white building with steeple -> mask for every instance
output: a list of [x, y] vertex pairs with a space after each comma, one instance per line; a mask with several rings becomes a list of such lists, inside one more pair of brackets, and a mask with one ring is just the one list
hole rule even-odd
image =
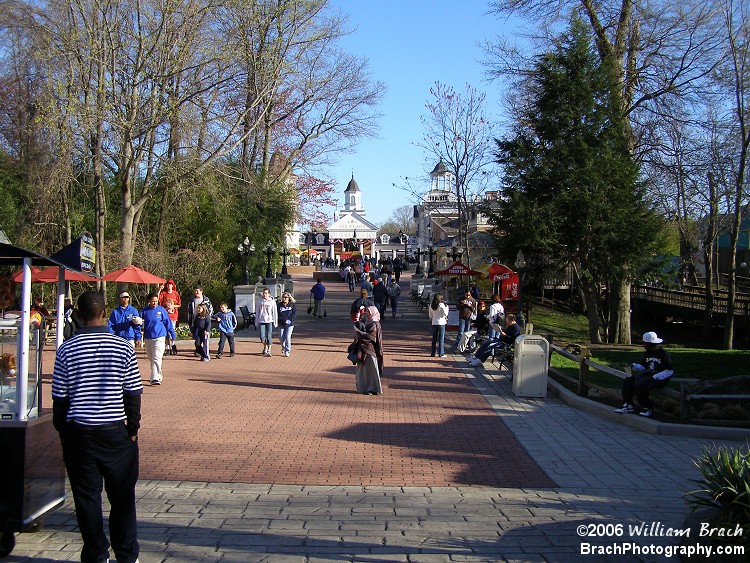
[[344, 192], [344, 206], [334, 217], [334, 222], [328, 226], [329, 256], [342, 260], [347, 259], [358, 253], [363, 256], [375, 256], [375, 241], [378, 227], [366, 219], [366, 211], [362, 202], [362, 193], [353, 175]]

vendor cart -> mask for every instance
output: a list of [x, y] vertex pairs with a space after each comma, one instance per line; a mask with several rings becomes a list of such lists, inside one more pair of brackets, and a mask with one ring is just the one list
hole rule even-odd
[[[22, 265], [23, 270], [20, 309], [16, 314], [4, 313], [0, 321], [0, 453], [0, 558], [9, 555], [15, 546], [15, 533], [33, 531], [40, 528], [46, 515], [60, 507], [66, 499], [64, 462], [59, 437], [53, 425], [51, 405], [42, 405], [42, 350], [45, 339], [45, 324], [31, 317], [31, 264], [59, 266], [60, 272], [58, 287], [57, 326], [62, 326], [64, 305], [64, 268], [82, 271], [80, 267], [56, 258], [42, 255], [7, 244], [0, 243], [0, 265]], [[56, 346], [62, 344], [62, 330], [56, 330]]]

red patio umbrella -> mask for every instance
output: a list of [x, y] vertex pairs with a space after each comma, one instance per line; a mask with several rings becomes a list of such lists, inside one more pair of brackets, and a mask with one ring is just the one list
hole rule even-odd
[[[49, 283], [56, 283], [59, 278], [59, 270], [57, 266], [52, 266], [40, 271], [36, 280], [32, 277], [32, 281], [34, 281]], [[64, 272], [64, 279], [67, 281], [75, 281], [94, 282], [99, 278], [95, 276], [79, 272], [75, 272], [65, 269]]]
[[162, 284], [166, 282], [166, 280], [147, 271], [132, 265], [110, 272], [102, 276], [102, 280], [126, 283], [155, 284]]
[[[37, 267], [32, 265], [30, 268], [31, 272], [31, 282], [36, 283], [40, 281], [38, 278], [39, 274], [44, 271]], [[12, 277], [13, 281], [20, 283], [23, 281], [23, 269], [13, 272]]]

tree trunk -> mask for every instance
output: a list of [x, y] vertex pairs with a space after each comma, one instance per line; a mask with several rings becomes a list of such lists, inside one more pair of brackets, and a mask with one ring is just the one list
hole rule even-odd
[[617, 306], [616, 315], [610, 319], [612, 326], [612, 337], [611, 342], [630, 345], [631, 343], [631, 302], [630, 298], [631, 294], [631, 283], [628, 281], [619, 281], [614, 287], [617, 297]]
[[591, 343], [601, 343], [600, 326], [600, 307], [598, 286], [594, 283], [587, 281], [582, 281], [582, 289], [585, 301], [586, 309], [586, 314], [589, 326], [589, 337]]
[[703, 245], [705, 272], [705, 305], [703, 327], [703, 337], [709, 337], [712, 329], [712, 314], [714, 303], [713, 272], [714, 272], [714, 255], [713, 248], [716, 240], [718, 227], [717, 226], [718, 200], [716, 185], [713, 174], [709, 173], [708, 176], [709, 198], [708, 225], [707, 223], [705, 237], [703, 241]]

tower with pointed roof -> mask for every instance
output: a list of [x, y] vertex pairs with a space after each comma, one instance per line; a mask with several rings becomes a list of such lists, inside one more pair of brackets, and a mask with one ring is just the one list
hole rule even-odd
[[341, 212], [342, 214], [351, 213], [356, 213], [362, 217], [366, 217], [366, 212], [362, 204], [361, 197], [361, 191], [352, 173], [352, 177], [347, 186], [344, 192], [344, 206]]

